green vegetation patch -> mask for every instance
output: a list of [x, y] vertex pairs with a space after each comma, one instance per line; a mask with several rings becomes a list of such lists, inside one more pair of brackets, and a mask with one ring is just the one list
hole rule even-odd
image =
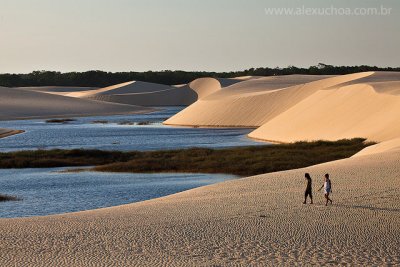
[[38, 168], [80, 166], [94, 166], [92, 170], [106, 172], [126, 172], [137, 173], [170, 172], [211, 173], [225, 173], [246, 176], [305, 167], [321, 163], [350, 157], [373, 143], [366, 143], [365, 139], [358, 138], [350, 140], [303, 142], [294, 143], [220, 149], [197, 148], [174, 150], [139, 152], [138, 151], [126, 152], [91, 150], [43, 150], [0, 153], [0, 168]]

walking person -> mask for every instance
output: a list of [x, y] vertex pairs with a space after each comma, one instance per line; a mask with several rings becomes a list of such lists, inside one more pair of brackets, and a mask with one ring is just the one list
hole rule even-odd
[[329, 174], [325, 174], [325, 181], [324, 183], [318, 191], [322, 190], [323, 187], [324, 189], [324, 193], [326, 201], [325, 207], [326, 206], [327, 206], [329, 202], [332, 204], [333, 204], [333, 202], [329, 197], [330, 193], [332, 193], [332, 186]]
[[307, 198], [309, 195], [311, 202], [310, 204], [313, 204], [312, 187], [312, 179], [309, 173], [305, 173], [305, 179], [307, 180], [307, 184], [305, 192], [305, 199], [303, 203], [304, 204], [308, 203], [307, 202]]

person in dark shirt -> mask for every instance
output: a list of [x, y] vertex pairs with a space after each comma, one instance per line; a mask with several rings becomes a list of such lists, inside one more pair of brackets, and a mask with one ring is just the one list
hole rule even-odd
[[305, 177], [307, 181], [307, 184], [305, 192], [305, 199], [303, 203], [304, 204], [308, 203], [307, 202], [307, 197], [309, 196], [311, 200], [311, 203], [309, 204], [313, 204], [312, 187], [312, 179], [309, 173], [305, 173]]

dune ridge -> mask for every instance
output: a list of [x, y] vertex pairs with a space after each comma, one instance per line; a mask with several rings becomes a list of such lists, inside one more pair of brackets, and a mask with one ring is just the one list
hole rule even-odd
[[189, 105], [211, 93], [215, 92], [221, 89], [221, 85], [218, 80], [211, 78], [199, 78], [186, 85], [172, 86], [134, 81], [128, 82], [94, 90], [71, 92], [66, 95], [72, 97], [124, 104], [143, 106], [176, 106]]
[[72, 92], [86, 91], [98, 89], [99, 88], [93, 87], [83, 87], [63, 86], [36, 86], [38, 87], [32, 86], [34, 87], [15, 87], [12, 89], [18, 89], [34, 91], [47, 93], [51, 94], [62, 95], [67, 95]]
[[226, 78], [217, 78], [217, 79], [220, 83], [222, 87], [227, 87], [240, 82], [250, 80], [261, 78], [263, 77], [261, 76], [240, 76], [242, 77]]

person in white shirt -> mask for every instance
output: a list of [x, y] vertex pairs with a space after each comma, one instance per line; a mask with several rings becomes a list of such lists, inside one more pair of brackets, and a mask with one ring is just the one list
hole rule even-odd
[[325, 174], [325, 181], [324, 183], [318, 191], [322, 190], [323, 187], [324, 189], [324, 193], [326, 201], [326, 205], [325, 203], [326, 207], [330, 201], [331, 204], [333, 204], [333, 202], [329, 197], [330, 193], [332, 193], [332, 186], [329, 174]]

